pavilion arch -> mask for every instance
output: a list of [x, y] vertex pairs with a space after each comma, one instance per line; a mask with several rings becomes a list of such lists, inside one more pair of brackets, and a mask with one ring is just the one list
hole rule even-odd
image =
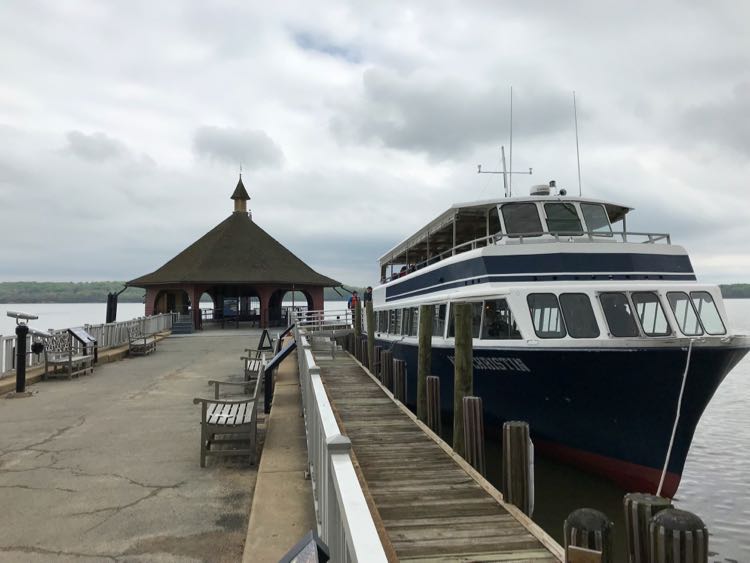
[[[270, 296], [268, 305], [269, 317], [269, 326], [275, 326], [286, 325], [288, 322], [284, 306], [285, 296], [287, 302], [292, 300], [294, 304], [294, 308], [299, 310], [304, 307], [308, 310], [313, 310], [316, 308], [315, 299], [310, 291], [303, 289], [282, 289], [275, 290]], [[303, 302], [299, 299], [300, 293], [305, 302]], [[294, 294], [294, 299], [291, 298]]]
[[190, 303], [188, 294], [185, 290], [179, 289], [166, 288], [157, 291], [153, 297], [153, 303], [151, 307], [151, 314], [168, 313], [168, 312], [187, 313]]

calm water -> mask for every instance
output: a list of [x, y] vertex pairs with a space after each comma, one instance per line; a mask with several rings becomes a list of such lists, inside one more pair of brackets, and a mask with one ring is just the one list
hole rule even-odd
[[[746, 357], [730, 374], [719, 388], [704, 414], [696, 431], [676, 501], [678, 507], [692, 511], [701, 516], [711, 532], [711, 561], [750, 562], [750, 385], [750, 357]], [[601, 509], [615, 522], [618, 554], [624, 554], [624, 531], [622, 511], [623, 491], [606, 480], [540, 457], [536, 465], [536, 507], [534, 518], [560, 542], [564, 518], [574, 509], [585, 506]], [[5, 335], [14, 333], [14, 320], [5, 316], [6, 311], [13, 310], [37, 314], [40, 318], [31, 325], [39, 329], [57, 328], [102, 323], [105, 317], [106, 304], [0, 304], [0, 333]], [[739, 332], [750, 334], [750, 300], [726, 300], [726, 306], [732, 327]], [[119, 303], [117, 320], [125, 320], [143, 315], [144, 306], [140, 303]], [[346, 302], [326, 302], [326, 310], [346, 309]], [[488, 466], [498, 468], [497, 453], [488, 451]]]

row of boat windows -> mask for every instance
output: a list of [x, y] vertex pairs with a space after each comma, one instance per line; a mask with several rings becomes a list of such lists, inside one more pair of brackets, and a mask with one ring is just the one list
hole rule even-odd
[[[540, 236], [542, 232], [563, 233], [570, 235], [581, 235], [586, 231], [611, 237], [612, 231], [606, 210], [601, 204], [585, 203], [579, 203], [581, 216], [575, 204], [563, 202], [553, 202], [540, 204], [542, 213], [536, 203], [528, 202], [526, 203], [511, 203], [502, 205], [501, 211], [505, 225], [505, 233], [511, 235]], [[542, 225], [542, 215], [546, 224], [546, 230]]]
[[[582, 293], [534, 293], [527, 296], [528, 309], [536, 335], [540, 338], [596, 338], [601, 334], [589, 295]], [[606, 292], [598, 294], [598, 300], [607, 323], [609, 334], [615, 337], [637, 337], [643, 335], [651, 337], [670, 336], [673, 332], [659, 296], [654, 292]], [[711, 295], [707, 292], [698, 291], [689, 293], [683, 292], [667, 292], [666, 298], [682, 333], [689, 336], [726, 334], [726, 330]], [[523, 338], [505, 298], [473, 302], [472, 331], [473, 338], [493, 340]], [[418, 309], [414, 307], [377, 312], [376, 322], [378, 331], [395, 335], [416, 336], [418, 328]], [[433, 305], [433, 335], [454, 338], [453, 311], [444, 304]]]

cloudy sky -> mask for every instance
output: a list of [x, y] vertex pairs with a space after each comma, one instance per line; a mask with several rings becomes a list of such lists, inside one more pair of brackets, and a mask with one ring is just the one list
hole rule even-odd
[[750, 283], [750, 65], [749, 2], [608, 2], [597, 1], [453, 2], [275, 2], [3, 1], [0, 40], [0, 280], [128, 280], [154, 270], [231, 213], [230, 199], [241, 163], [255, 221], [318, 271], [350, 284], [367, 284], [377, 279], [377, 257], [454, 202], [499, 196], [503, 191], [499, 176], [476, 175], [476, 164], [496, 168], [500, 145], [508, 143], [509, 90], [514, 89], [514, 169], [534, 168], [534, 175], [515, 177], [516, 194], [551, 179], [577, 193], [575, 138], [571, 91], [577, 92], [584, 195], [623, 202], [636, 208], [627, 225], [633, 229], [672, 233], [674, 242], [687, 246], [702, 281]]

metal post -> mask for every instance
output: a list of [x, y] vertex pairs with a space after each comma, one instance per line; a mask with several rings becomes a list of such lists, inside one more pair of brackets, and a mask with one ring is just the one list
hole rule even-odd
[[29, 330], [28, 326], [22, 323], [17, 325], [15, 330], [16, 336], [16, 353], [17, 357], [16, 362], [16, 393], [25, 393], [26, 381], [26, 353], [27, 337]]

